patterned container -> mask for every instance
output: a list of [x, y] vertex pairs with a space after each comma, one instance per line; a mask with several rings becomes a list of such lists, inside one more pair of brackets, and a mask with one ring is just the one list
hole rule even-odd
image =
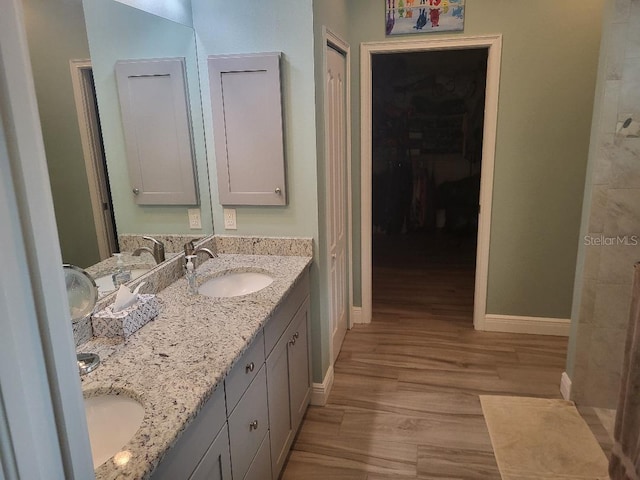
[[159, 314], [160, 306], [156, 296], [152, 294], [138, 294], [139, 300], [135, 304], [128, 308], [117, 312], [112, 312], [113, 304], [110, 305], [93, 315], [92, 323], [93, 329], [93, 335], [97, 337], [128, 337]]

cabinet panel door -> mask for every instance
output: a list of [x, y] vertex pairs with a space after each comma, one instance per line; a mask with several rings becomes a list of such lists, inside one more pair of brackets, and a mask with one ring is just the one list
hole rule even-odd
[[269, 436], [267, 433], [247, 473], [244, 478], [244, 480], [272, 480], [271, 464], [270, 447]]
[[290, 329], [292, 340], [288, 342], [289, 355], [289, 384], [291, 407], [291, 417], [292, 429], [295, 434], [304, 415], [310, 399], [311, 387], [311, 380], [309, 368], [309, 351], [308, 332], [309, 302], [308, 298], [296, 315], [292, 322]]
[[229, 426], [230, 445], [233, 479], [242, 479], [246, 473], [261, 444], [263, 438], [269, 428], [269, 423], [267, 405], [267, 397], [265, 369], [264, 365], [245, 393], [228, 420]]
[[271, 458], [273, 478], [277, 478], [286, 458], [292, 434], [292, 428], [290, 412], [289, 381], [288, 369], [289, 371], [288, 344], [289, 338], [283, 335], [273, 349], [266, 362], [267, 372], [268, 398], [271, 447]]
[[229, 445], [229, 439], [227, 426], [226, 423], [218, 435], [190, 478], [190, 480], [231, 480], [231, 469]]
[[190, 116], [186, 90], [184, 58], [118, 61], [115, 67], [126, 148], [126, 153], [133, 197], [138, 205], [194, 205], [198, 203], [195, 175]]
[[208, 65], [218, 188], [220, 203], [224, 205], [286, 205], [280, 76], [279, 67], [280, 53], [263, 54], [208, 56]]
[[153, 480], [174, 480], [178, 478], [188, 478], [207, 451], [215, 436], [225, 424], [226, 414], [224, 388], [220, 385], [190, 424], [174, 446], [168, 452], [155, 471], [152, 476]]

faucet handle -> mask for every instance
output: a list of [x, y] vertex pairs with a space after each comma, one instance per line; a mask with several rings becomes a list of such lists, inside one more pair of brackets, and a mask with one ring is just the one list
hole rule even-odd
[[143, 236], [142, 238], [149, 241], [153, 242], [153, 255], [155, 259], [158, 264], [166, 260], [165, 253], [165, 249], [164, 244], [160, 241], [150, 236]]
[[184, 244], [184, 250], [185, 256], [193, 255], [195, 250], [195, 248], [194, 241], [192, 240]]
[[155, 245], [164, 246], [162, 242], [150, 236], [143, 236], [142, 238], [146, 240], [152, 241]]

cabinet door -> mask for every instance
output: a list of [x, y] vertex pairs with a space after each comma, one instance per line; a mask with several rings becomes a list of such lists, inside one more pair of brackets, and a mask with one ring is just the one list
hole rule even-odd
[[251, 465], [244, 478], [244, 480], [272, 480], [271, 466], [270, 445], [269, 436], [267, 433]]
[[290, 328], [291, 338], [288, 344], [289, 370], [289, 386], [291, 407], [291, 419], [292, 429], [295, 434], [301, 422], [310, 400], [311, 388], [310, 364], [309, 360], [310, 354], [308, 335], [309, 311], [309, 300], [307, 299], [298, 312], [293, 320]]
[[290, 339], [284, 333], [266, 360], [269, 416], [271, 445], [271, 458], [273, 478], [277, 478], [286, 458], [292, 435], [292, 428], [290, 410], [289, 383], [289, 374], [288, 343]]
[[225, 425], [218, 435], [190, 478], [190, 480], [231, 480], [231, 469], [229, 445], [229, 439], [227, 425]]
[[195, 175], [191, 125], [186, 89], [184, 58], [119, 61], [115, 67], [125, 140], [128, 168], [133, 196], [138, 205], [194, 205], [198, 203]]
[[224, 205], [286, 205], [286, 200], [281, 96], [279, 67], [280, 53], [275, 53], [261, 54], [208, 56], [208, 63], [218, 190], [220, 203]]
[[189, 478], [211, 445], [215, 437], [226, 422], [226, 413], [224, 389], [221, 384], [190, 424], [177, 442], [168, 452], [152, 475], [153, 480], [173, 480], [183, 478]]
[[228, 419], [229, 427], [230, 445], [233, 479], [243, 479], [269, 428], [269, 423], [267, 407], [267, 398], [265, 369], [263, 366]]

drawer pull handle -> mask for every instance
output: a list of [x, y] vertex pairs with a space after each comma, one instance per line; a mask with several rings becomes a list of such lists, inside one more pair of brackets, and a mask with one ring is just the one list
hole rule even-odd
[[258, 420], [253, 420], [249, 425], [249, 429], [250, 431], [255, 430], [257, 430], [258, 426]]
[[254, 362], [250, 362], [245, 368], [245, 373], [248, 373], [253, 372], [255, 367]]

